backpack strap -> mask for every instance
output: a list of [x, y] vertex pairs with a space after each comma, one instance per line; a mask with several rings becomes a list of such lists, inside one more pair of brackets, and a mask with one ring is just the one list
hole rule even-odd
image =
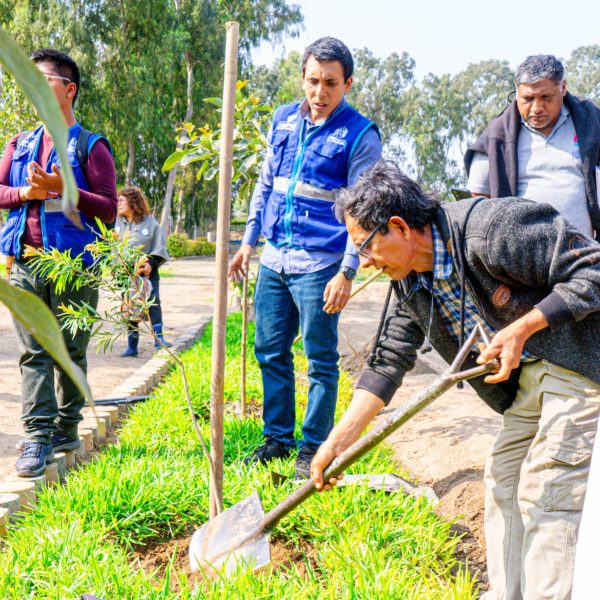
[[[82, 128], [77, 140], [76, 149], [76, 155], [79, 165], [85, 173], [89, 154], [89, 143], [90, 137], [94, 134], [90, 131]], [[113, 154], [112, 148], [109, 142], [104, 136], [100, 136], [97, 138], [105, 141], [111, 154]]]
[[93, 132], [82, 128], [77, 140], [76, 147], [76, 154], [77, 160], [82, 170], [85, 172], [87, 165], [87, 163], [89, 152], [88, 148], [89, 144], [89, 140]]

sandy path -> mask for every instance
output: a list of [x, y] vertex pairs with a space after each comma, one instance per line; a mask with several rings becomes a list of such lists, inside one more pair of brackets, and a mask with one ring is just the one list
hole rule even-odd
[[[210, 258], [200, 258], [174, 261], [162, 268], [167, 273], [161, 280], [161, 295], [166, 339], [173, 339], [198, 322], [202, 316], [212, 315], [212, 304], [214, 280], [214, 261]], [[12, 471], [17, 455], [15, 443], [23, 437], [20, 419], [21, 409], [20, 375], [17, 363], [18, 359], [17, 340], [10, 315], [5, 306], [0, 303], [0, 404], [0, 480]], [[151, 358], [154, 351], [153, 341], [148, 334], [142, 334], [139, 357], [123, 359], [118, 356], [127, 347], [125, 338], [116, 342], [112, 352], [98, 354], [91, 345], [88, 351], [88, 377], [95, 398], [102, 398]], [[106, 299], [101, 299], [101, 306], [106, 303]]]

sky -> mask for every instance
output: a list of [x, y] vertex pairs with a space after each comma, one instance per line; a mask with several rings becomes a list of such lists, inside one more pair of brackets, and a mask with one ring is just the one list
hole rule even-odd
[[270, 65], [277, 58], [293, 50], [302, 51], [310, 42], [327, 35], [339, 38], [351, 49], [367, 47], [378, 57], [384, 57], [394, 52], [407, 52], [416, 62], [416, 74], [419, 79], [429, 72], [437, 74], [447, 73], [454, 74], [464, 69], [468, 64], [491, 58], [508, 61], [511, 68], [515, 68], [527, 55], [543, 53], [567, 58], [573, 49], [583, 45], [600, 44], [600, 0], [573, 0], [569, 2], [554, 0], [504, 0], [500, 2], [456, 0], [288, 0], [299, 5], [304, 16], [304, 28], [298, 38], [284, 38], [284, 47], [273, 48], [271, 44], [265, 43], [253, 53], [253, 63]]

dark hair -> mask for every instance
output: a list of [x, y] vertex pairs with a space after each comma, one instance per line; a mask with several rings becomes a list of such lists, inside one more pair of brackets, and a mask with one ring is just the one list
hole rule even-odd
[[337, 193], [335, 209], [337, 219], [343, 222], [349, 214], [364, 231], [371, 232], [380, 225], [382, 234], [388, 233], [387, 223], [392, 216], [401, 216], [410, 228], [422, 231], [426, 224], [430, 222], [440, 206], [439, 200], [425, 193], [418, 184], [403, 173], [393, 161], [380, 160], [371, 169], [364, 172], [354, 186], [342, 189]]
[[342, 65], [345, 83], [352, 75], [354, 70], [354, 64], [351, 52], [344, 43], [337, 39], [332, 37], [323, 37], [310, 44], [306, 49], [303, 56], [302, 65], [302, 74], [304, 75], [306, 64], [308, 60], [312, 55], [318, 62], [330, 61], [339, 61]]
[[133, 212], [133, 222], [138, 223], [143, 220], [143, 217], [151, 213], [148, 202], [144, 194], [140, 188], [131, 186], [122, 188], [118, 193], [117, 196], [122, 196], [126, 198]]
[[76, 91], [73, 100], [73, 105], [78, 97], [80, 86], [80, 72], [76, 63], [71, 57], [64, 53], [53, 49], [44, 48], [34, 51], [29, 58], [35, 63], [48, 62], [52, 64], [57, 74], [68, 78], [72, 83], [76, 84]]
[[562, 82], [564, 78], [564, 68], [561, 62], [557, 58], [552, 55], [533, 55], [528, 57], [517, 69], [514, 80], [517, 87], [522, 84], [533, 84], [548, 79], [558, 84]]

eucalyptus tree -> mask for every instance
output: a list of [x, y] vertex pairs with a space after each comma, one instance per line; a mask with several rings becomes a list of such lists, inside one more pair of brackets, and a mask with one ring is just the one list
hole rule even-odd
[[249, 64], [249, 50], [265, 39], [276, 40], [285, 33], [294, 34], [302, 18], [299, 8], [285, 0], [117, 0], [0, 0], [0, 22], [27, 51], [44, 46], [56, 47], [66, 51], [76, 59], [82, 70], [82, 87], [86, 90], [77, 104], [78, 117], [84, 126], [101, 132], [109, 138], [113, 146], [118, 179], [143, 186], [155, 208], [162, 206], [167, 180], [160, 167], [171, 150], [177, 127], [183, 121], [213, 119], [200, 100], [219, 93], [224, 41], [223, 22], [233, 19], [239, 21], [241, 31], [242, 65]]
[[565, 62], [565, 72], [569, 91], [577, 95], [583, 95], [600, 105], [600, 45], [590, 45], [576, 48]]
[[354, 82], [349, 97], [350, 102], [379, 126], [384, 144], [385, 156], [401, 161], [404, 156], [405, 136], [403, 115], [406, 91], [414, 84], [415, 79], [414, 75], [415, 61], [406, 52], [399, 54], [395, 52], [384, 58], [379, 58], [366, 48], [352, 51], [355, 63]]

